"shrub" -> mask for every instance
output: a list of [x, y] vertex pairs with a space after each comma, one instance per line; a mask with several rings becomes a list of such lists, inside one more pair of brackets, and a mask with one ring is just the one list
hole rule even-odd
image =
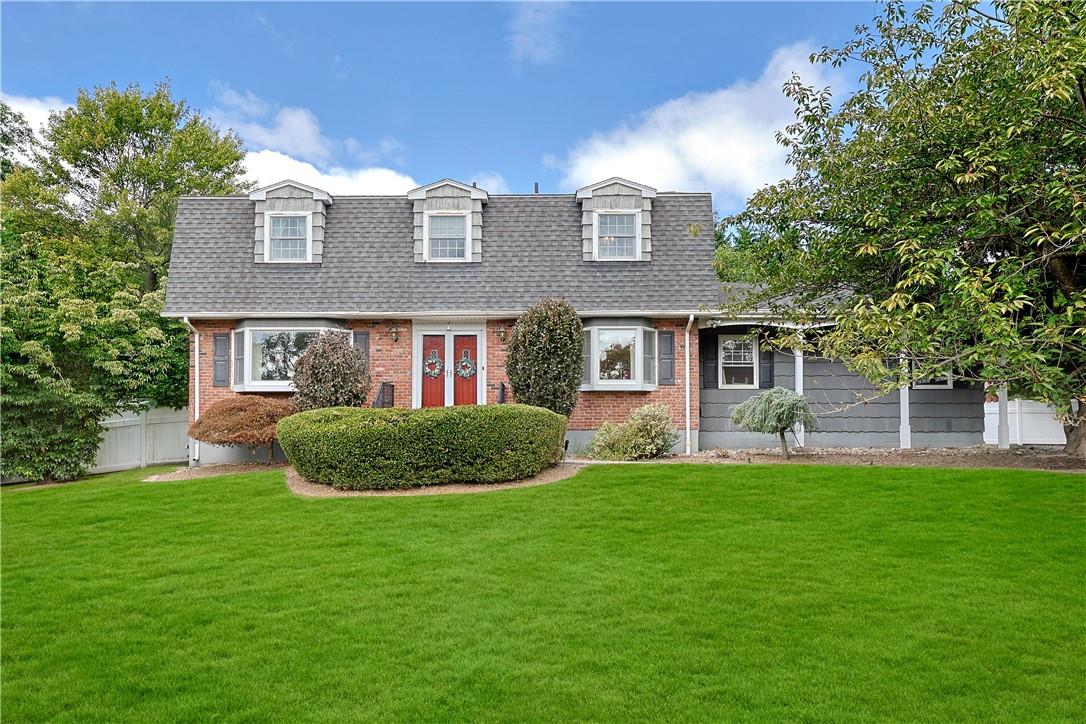
[[513, 328], [509, 345], [506, 368], [513, 394], [518, 402], [545, 408], [566, 416], [571, 413], [576, 403], [582, 377], [583, 356], [583, 326], [573, 306], [565, 300], [546, 298], [531, 307], [518, 319]]
[[299, 413], [279, 421], [279, 441], [295, 470], [308, 480], [327, 483], [341, 489], [388, 489], [447, 483], [490, 483], [530, 477], [557, 461], [562, 453], [566, 419], [546, 409], [517, 404], [484, 406], [462, 406], [413, 410], [398, 408], [328, 408]]
[[295, 409], [290, 400], [250, 395], [237, 395], [212, 403], [189, 428], [189, 436], [200, 441], [216, 445], [245, 445], [252, 449], [267, 445], [269, 462], [274, 459], [274, 444], [277, 440], [276, 423], [281, 419], [294, 413]]
[[362, 407], [368, 404], [371, 385], [368, 363], [362, 350], [352, 344], [347, 333], [336, 331], [324, 331], [312, 340], [295, 362], [292, 381], [296, 391], [292, 399], [297, 409], [301, 411], [325, 407]]
[[802, 422], [807, 430], [815, 431], [820, 428], [818, 421], [803, 397], [795, 392], [781, 387], [774, 387], [748, 399], [734, 408], [731, 422], [753, 432], [767, 433], [779, 435], [781, 451], [785, 458], [789, 457], [786, 433]]
[[670, 450], [679, 438], [667, 407], [663, 405], [646, 405], [633, 411], [623, 424], [604, 423], [597, 432], [588, 451], [590, 456], [603, 459], [618, 460], [630, 460], [660, 457]]

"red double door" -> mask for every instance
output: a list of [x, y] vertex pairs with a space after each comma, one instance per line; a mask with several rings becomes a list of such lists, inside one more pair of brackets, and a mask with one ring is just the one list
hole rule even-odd
[[479, 375], [478, 338], [477, 334], [424, 334], [422, 338], [421, 371], [422, 407], [446, 406], [450, 402], [455, 405], [472, 405], [478, 402]]

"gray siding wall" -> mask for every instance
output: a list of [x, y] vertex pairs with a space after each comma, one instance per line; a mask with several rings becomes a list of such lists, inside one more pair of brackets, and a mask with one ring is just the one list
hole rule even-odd
[[[900, 393], [896, 391], [877, 397], [872, 383], [849, 371], [841, 362], [809, 356], [804, 359], [804, 395], [820, 422], [822, 431], [806, 433], [806, 445], [810, 447], [873, 447], [896, 448], [900, 443]], [[983, 390], [976, 386], [945, 390], [910, 390], [910, 419], [913, 447], [958, 447], [982, 444], [984, 423]], [[702, 388], [700, 392], [700, 443], [702, 448], [747, 448], [774, 447], [779, 444], [775, 436], [747, 432], [732, 424], [731, 413], [735, 406], [756, 394], [760, 390]], [[774, 351], [774, 385], [795, 390], [795, 358], [792, 352]], [[718, 334], [741, 334], [747, 330], [722, 328], [718, 330], [702, 330], [700, 340], [703, 359], [713, 355]]]
[[424, 217], [426, 211], [462, 211], [471, 213], [471, 262], [482, 262], [482, 199], [471, 200], [471, 192], [449, 184], [447, 184], [427, 190], [425, 199], [418, 199], [413, 202], [414, 225], [414, 258], [416, 262], [424, 262], [423, 242], [424, 238]]
[[652, 198], [642, 198], [642, 190], [616, 183], [592, 191], [592, 198], [582, 199], [582, 227], [583, 261], [593, 261], [594, 211], [632, 211], [641, 210], [641, 261], [651, 261], [652, 243], [651, 221], [652, 213]]
[[255, 201], [254, 252], [254, 258], [257, 263], [265, 263], [265, 229], [265, 212], [285, 211], [312, 212], [313, 251], [312, 263], [322, 263], [326, 221], [326, 209], [325, 202], [314, 199], [312, 193], [304, 189], [288, 185], [268, 192], [266, 201]]

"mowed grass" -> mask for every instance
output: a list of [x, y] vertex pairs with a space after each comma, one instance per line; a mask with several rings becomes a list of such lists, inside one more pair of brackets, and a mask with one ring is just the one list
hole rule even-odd
[[100, 477], [63, 487], [2, 493], [2, 711], [4, 722], [39, 720], [525, 720], [1084, 720], [1086, 707], [1086, 476], [1008, 471], [708, 465], [598, 466], [551, 486], [460, 496], [301, 500], [288, 492], [278, 471], [168, 483], [140, 483], [141, 471]]

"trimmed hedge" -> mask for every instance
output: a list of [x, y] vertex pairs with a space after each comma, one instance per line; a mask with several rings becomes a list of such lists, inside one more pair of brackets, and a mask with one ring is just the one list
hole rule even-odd
[[566, 418], [543, 408], [516, 404], [418, 409], [327, 408], [298, 413], [278, 422], [278, 440], [292, 466], [307, 480], [326, 483], [340, 489], [390, 489], [449, 483], [491, 483], [531, 477], [559, 460], [563, 447]]

